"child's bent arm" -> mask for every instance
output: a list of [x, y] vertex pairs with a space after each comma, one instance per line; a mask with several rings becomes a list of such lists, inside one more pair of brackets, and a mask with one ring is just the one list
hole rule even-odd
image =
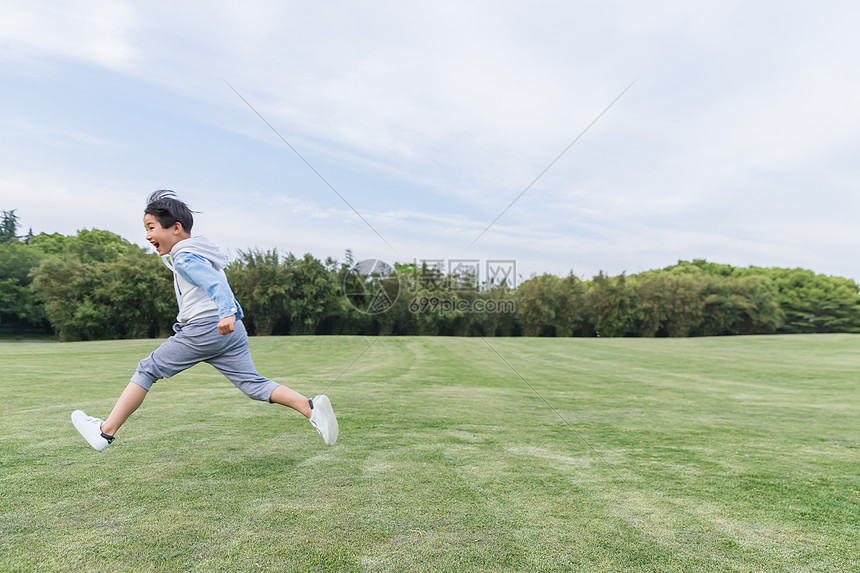
[[190, 253], [181, 253], [174, 260], [174, 265], [176, 272], [189, 282], [204, 289], [207, 294], [218, 306], [220, 320], [237, 314], [238, 305], [225, 276], [214, 268], [201, 256]]

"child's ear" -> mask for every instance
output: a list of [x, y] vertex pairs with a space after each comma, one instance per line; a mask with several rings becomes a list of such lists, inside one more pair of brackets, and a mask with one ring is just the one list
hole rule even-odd
[[173, 234], [181, 234], [184, 230], [181, 223], [177, 222], [173, 224], [172, 230]]

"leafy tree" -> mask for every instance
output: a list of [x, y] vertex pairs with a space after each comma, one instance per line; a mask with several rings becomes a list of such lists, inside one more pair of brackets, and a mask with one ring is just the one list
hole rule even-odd
[[293, 334], [312, 334], [322, 327], [325, 320], [343, 310], [331, 260], [328, 268], [308, 253], [299, 260], [290, 253], [282, 259], [276, 250], [262, 252], [255, 250], [240, 253], [239, 259], [230, 264], [227, 270], [228, 279], [255, 332], [262, 335], [272, 334], [279, 325], [284, 325]]
[[811, 271], [800, 269], [770, 269], [771, 274], [775, 275], [774, 281], [777, 287], [780, 305], [785, 315], [785, 323], [781, 331], [786, 332], [838, 332], [855, 331], [860, 328], [860, 296], [858, 296], [858, 285], [853, 281], [845, 278], [817, 275]]
[[86, 303], [86, 294], [90, 285], [90, 270], [79, 261], [71, 258], [52, 257], [43, 261], [38, 268], [33, 271], [33, 288], [44, 302], [46, 316], [57, 329], [61, 340], [85, 339], [91, 334], [98, 337], [104, 333], [93, 332], [100, 324], [93, 324], [86, 317], [88, 310], [80, 311], [80, 307]]
[[561, 279], [554, 275], [544, 274], [524, 281], [518, 288], [516, 299], [519, 304], [517, 318], [522, 327], [522, 333], [526, 336], [555, 336], [561, 305], [559, 283]]
[[[333, 283], [336, 289], [334, 308], [322, 327], [322, 333], [331, 334], [347, 334], [376, 333], [373, 316], [360, 311], [354, 306], [346, 294], [360, 292], [360, 286], [353, 270], [355, 261], [351, 250], [346, 250], [343, 262], [329, 258], [326, 262], [326, 268], [333, 279]], [[398, 294], [398, 298], [402, 294], [398, 292], [391, 295]]]
[[28, 326], [36, 327], [41, 326], [45, 317], [44, 308], [39, 300], [28, 286], [23, 286], [10, 279], [0, 280], [0, 325], [12, 324], [13, 332], [20, 333]]
[[76, 236], [67, 245], [68, 252], [84, 263], [97, 262], [111, 262], [132, 251], [140, 248], [119, 236], [109, 231], [94, 229], [83, 229], [78, 231]]
[[67, 236], [57, 233], [50, 234], [42, 233], [31, 238], [28, 244], [33, 247], [48, 255], [70, 255], [85, 264], [92, 262], [108, 262], [116, 260], [123, 255], [140, 248], [116, 234], [108, 231], [95, 229], [81, 229], [73, 236]]
[[291, 254], [287, 258], [287, 264], [293, 268], [294, 280], [290, 294], [288, 308], [291, 321], [291, 334], [313, 334], [329, 313], [334, 312], [339, 308], [336, 298], [338, 294], [338, 288], [331, 274], [320, 261], [306, 253], [302, 259], [295, 259]]
[[637, 294], [638, 303], [634, 311], [635, 330], [638, 336], [645, 337], [663, 336], [667, 335], [666, 325], [672, 312], [668, 291], [666, 287], [666, 274], [645, 274], [631, 277]]
[[669, 314], [666, 323], [666, 329], [669, 337], [686, 337], [692, 335], [704, 319], [704, 302], [702, 296], [704, 285], [700, 277], [692, 274], [669, 274], [665, 280], [664, 285]]
[[588, 285], [585, 295], [587, 319], [593, 328], [593, 332], [601, 336], [617, 337], [634, 335], [636, 331], [636, 294], [624, 274], [614, 277], [608, 277], [601, 271]]
[[0, 243], [3, 243], [17, 240], [17, 230], [19, 225], [18, 218], [14, 209], [10, 211], [2, 210], [2, 218], [0, 218]]
[[43, 305], [31, 288], [30, 271], [39, 264], [42, 258], [41, 253], [16, 240], [11, 240], [0, 243], [0, 323], [11, 323], [14, 331], [19, 332], [28, 326], [33, 327], [45, 326], [45, 317]]
[[140, 248], [133, 248], [115, 260], [105, 263], [91, 263], [97, 267], [101, 267], [100, 281], [92, 295], [92, 300], [118, 324], [114, 329], [118, 338], [135, 338], [164, 336], [168, 334], [178, 311], [173, 286], [172, 273], [166, 268], [157, 254], [151, 254]]
[[59, 233], [48, 234], [44, 232], [34, 236], [28, 241], [28, 245], [46, 255], [63, 255], [69, 252], [68, 244], [74, 240], [74, 236], [66, 236]]
[[479, 294], [476, 298], [476, 302], [480, 301], [485, 305], [486, 311], [473, 313], [470, 317], [470, 335], [476, 331], [483, 336], [510, 336], [521, 331], [517, 323], [517, 301], [514, 296], [514, 292], [509, 289], [506, 280]]
[[392, 309], [392, 316], [382, 318], [393, 318], [389, 329], [382, 331], [400, 334], [433, 335], [452, 335], [457, 331], [470, 336], [470, 326], [463, 310], [459, 305], [468, 303], [473, 293], [472, 289], [467, 288], [460, 291], [457, 281], [437, 268], [429, 267], [425, 262], [419, 267], [412, 265], [401, 267], [400, 283], [402, 291], [399, 299]]
[[720, 279], [714, 276], [705, 276], [702, 294], [704, 319], [693, 334], [698, 335], [750, 334], [774, 333], [782, 321], [782, 313], [779, 307], [771, 281], [763, 276], [752, 276], [742, 277], [730, 276]]
[[167, 332], [176, 308], [170, 272], [163, 266], [157, 255], [145, 253], [143, 249], [133, 246], [126, 253], [109, 262], [93, 261], [86, 263], [70, 255], [47, 257], [32, 273], [34, 290], [44, 302], [46, 316], [57, 329], [61, 340], [89, 340], [151, 336]]
[[276, 249], [264, 252], [256, 250], [240, 251], [238, 259], [230, 263], [225, 271], [232, 288], [246, 316], [245, 320], [250, 331], [258, 335], [270, 335], [278, 323], [289, 319], [288, 312], [290, 293], [293, 288], [294, 278], [294, 270], [288, 265], [283, 263]]
[[584, 319], [584, 306], [585, 288], [582, 282], [572, 274], [564, 278], [560, 278], [554, 275], [544, 274], [525, 281], [516, 290], [514, 299], [516, 303], [516, 317], [523, 335], [528, 336], [567, 336], [582, 334], [586, 327]]
[[637, 317], [639, 322], [640, 336], [668, 335], [685, 336], [761, 333], [774, 332], [782, 322], [782, 314], [776, 296], [776, 290], [768, 275], [759, 273], [747, 274], [745, 270], [700, 260], [690, 262], [682, 261], [665, 269], [645, 272], [635, 276], [638, 294]]

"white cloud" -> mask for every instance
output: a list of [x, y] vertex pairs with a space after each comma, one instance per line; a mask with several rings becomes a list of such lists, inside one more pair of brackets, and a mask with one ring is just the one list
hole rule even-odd
[[76, 59], [111, 68], [122, 68], [134, 58], [137, 52], [133, 46], [130, 34], [135, 26], [135, 12], [129, 3], [111, 0], [95, 0], [73, 1], [53, 0], [55, 1], [31, 2], [4, 5], [3, 17], [0, 21], [0, 57], [7, 59], [28, 59], [47, 56]]
[[68, 148], [81, 145], [90, 145], [101, 146], [108, 145], [109, 142], [90, 133], [48, 125], [34, 123], [28, 119], [20, 117], [10, 117], [8, 118], [0, 118], [0, 127], [3, 131], [3, 136], [11, 140], [21, 141], [27, 139], [31, 139], [45, 145]]

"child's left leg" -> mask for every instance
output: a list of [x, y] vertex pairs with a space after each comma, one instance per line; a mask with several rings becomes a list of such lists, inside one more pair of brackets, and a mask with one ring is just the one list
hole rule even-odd
[[224, 338], [227, 343], [222, 352], [206, 361], [217, 369], [250, 398], [285, 405], [304, 415], [318, 431], [328, 445], [333, 445], [338, 437], [338, 424], [329, 399], [323, 395], [310, 399], [295, 391], [260, 375], [255, 367], [249, 351], [247, 335], [241, 320], [237, 320], [234, 325], [235, 330]]
[[269, 399], [270, 402], [287, 406], [297, 411], [309, 419], [311, 418], [311, 410], [308, 398], [297, 392], [283, 385], [279, 385], [273, 391]]

